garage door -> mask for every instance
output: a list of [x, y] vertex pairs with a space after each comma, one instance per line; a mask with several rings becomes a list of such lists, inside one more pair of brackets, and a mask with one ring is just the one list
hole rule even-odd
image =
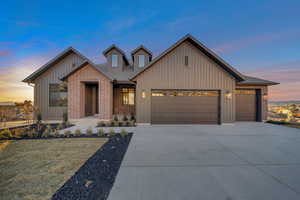
[[152, 90], [151, 101], [151, 123], [154, 124], [215, 124], [219, 123], [219, 91], [212, 91], [190, 90]]
[[256, 121], [256, 114], [257, 110], [256, 99], [256, 91], [254, 90], [248, 90], [244, 89], [242, 90], [236, 90], [236, 120], [239, 121]]

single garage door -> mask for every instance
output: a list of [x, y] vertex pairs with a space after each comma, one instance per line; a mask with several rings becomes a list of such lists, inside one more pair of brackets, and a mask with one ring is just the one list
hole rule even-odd
[[241, 90], [236, 90], [236, 120], [239, 121], [256, 121], [257, 112], [256, 95], [256, 90], [240, 89]]
[[219, 123], [219, 91], [213, 91], [191, 90], [152, 90], [151, 101], [151, 123], [154, 124], [215, 124]]

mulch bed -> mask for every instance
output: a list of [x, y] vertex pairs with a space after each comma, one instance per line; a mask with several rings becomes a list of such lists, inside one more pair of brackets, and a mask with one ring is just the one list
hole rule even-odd
[[108, 142], [103, 145], [93, 156], [89, 158], [86, 162], [65, 184], [52, 196], [51, 200], [106, 200], [112, 187], [119, 169], [124, 156], [126, 152], [132, 136], [132, 133], [130, 133], [124, 137], [118, 134], [110, 138]]

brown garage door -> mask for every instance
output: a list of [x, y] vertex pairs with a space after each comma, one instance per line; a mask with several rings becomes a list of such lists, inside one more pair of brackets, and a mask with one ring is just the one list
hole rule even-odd
[[151, 120], [152, 124], [214, 124], [219, 123], [219, 91], [211, 91], [189, 90], [152, 90], [151, 105]]
[[236, 120], [239, 121], [256, 121], [256, 114], [257, 110], [256, 99], [256, 91], [254, 90], [250, 90], [242, 89], [240, 90], [236, 90]]

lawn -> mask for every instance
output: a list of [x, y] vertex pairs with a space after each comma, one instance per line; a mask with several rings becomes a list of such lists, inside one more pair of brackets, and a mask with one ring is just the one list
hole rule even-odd
[[72, 139], [60, 139], [38, 140], [29, 140], [13, 141], [0, 151], [0, 200], [15, 200], [19, 199], [30, 200], [39, 200], [50, 199], [53, 194], [79, 169], [81, 165], [99, 149], [108, 140], [101, 138], [76, 138]]

